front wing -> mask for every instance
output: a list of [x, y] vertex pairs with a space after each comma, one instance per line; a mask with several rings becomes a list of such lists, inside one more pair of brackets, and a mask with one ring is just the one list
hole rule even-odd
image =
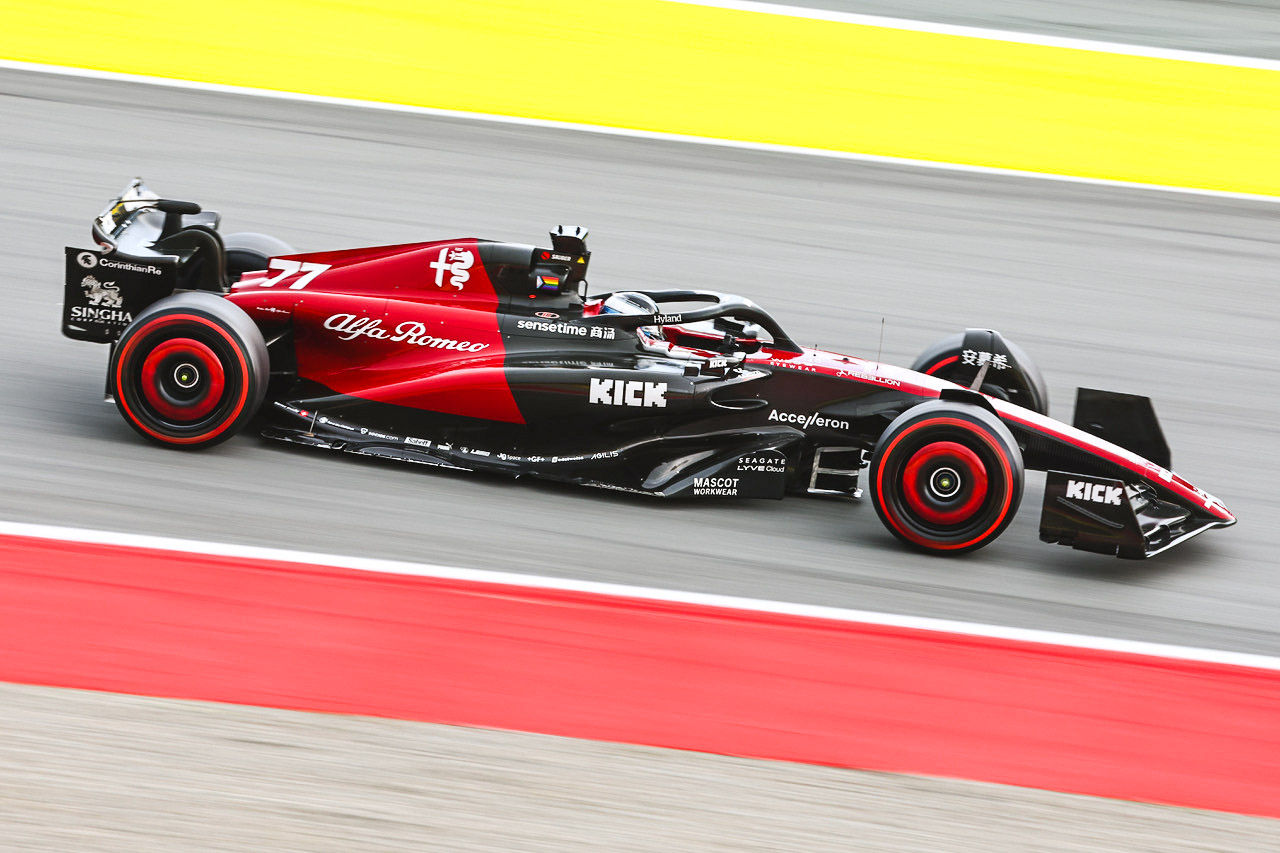
[[1121, 480], [1059, 471], [1048, 471], [1040, 525], [1040, 539], [1046, 542], [1067, 545], [1076, 549], [1135, 559], [1151, 557], [1212, 528], [1229, 526], [1235, 522], [1200, 516], [1184, 506], [1159, 498], [1151, 487], [1144, 484], [1129, 485]]

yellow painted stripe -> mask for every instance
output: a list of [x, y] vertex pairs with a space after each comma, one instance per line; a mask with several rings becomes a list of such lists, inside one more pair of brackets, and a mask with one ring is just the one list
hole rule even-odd
[[1213, 190], [1280, 195], [1280, 159], [1273, 150], [1280, 133], [1280, 72], [1051, 47], [644, 0], [384, 0], [369, 4], [328, 0], [220, 0], [209, 4], [0, 0], [0, 58], [421, 106]]

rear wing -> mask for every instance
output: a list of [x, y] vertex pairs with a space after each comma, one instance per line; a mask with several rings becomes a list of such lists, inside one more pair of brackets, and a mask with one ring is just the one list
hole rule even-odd
[[111, 343], [117, 340], [139, 311], [174, 291], [177, 279], [177, 258], [142, 259], [113, 252], [67, 247], [65, 251], [65, 277], [61, 333], [72, 339], [101, 343]]
[[[216, 232], [219, 219], [215, 212], [202, 212], [198, 204], [160, 198], [139, 180], [135, 178], [94, 220], [91, 227], [95, 248], [66, 247], [62, 331], [68, 338], [101, 343], [115, 342], [140, 310], [182, 287], [219, 290], [224, 276], [221, 244]], [[208, 263], [190, 266], [186, 263], [198, 254]]]

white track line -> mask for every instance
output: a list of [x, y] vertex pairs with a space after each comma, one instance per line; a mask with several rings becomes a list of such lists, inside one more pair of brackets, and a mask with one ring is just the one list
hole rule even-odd
[[1280, 60], [1100, 41], [959, 25], [950, 25], [916, 20], [877, 16], [746, 0], [663, 0], [684, 5], [691, 5], [761, 13], [781, 16], [944, 35], [950, 35], [1032, 45], [1082, 50], [1132, 56], [1266, 70], [1280, 70]]
[[316, 565], [368, 572], [586, 593], [606, 597], [618, 597], [895, 627], [999, 639], [1280, 671], [1280, 658], [1251, 654], [1011, 627], [811, 605], [496, 571], [315, 553], [223, 543], [204, 542], [146, 535], [0, 521], [0, 536], [25, 537], [49, 541], [83, 543], [305, 565]]
[[713, 146], [762, 152], [802, 155], [886, 165], [1018, 178], [1028, 178], [1094, 186], [1143, 190], [1280, 204], [1280, 196], [1136, 182], [926, 160], [700, 136], [484, 113], [461, 111], [212, 83], [0, 59], [0, 69], [4, 69], [161, 86], [226, 94], [243, 95], [335, 106], [372, 109], [412, 114], [603, 134], [622, 137]]

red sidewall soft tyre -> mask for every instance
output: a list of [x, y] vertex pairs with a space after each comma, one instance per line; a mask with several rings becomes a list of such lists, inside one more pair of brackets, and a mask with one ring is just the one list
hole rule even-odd
[[208, 447], [230, 438], [252, 418], [262, 403], [269, 376], [269, 357], [260, 330], [240, 308], [217, 295], [203, 291], [175, 294], [151, 305], [136, 317], [113, 348], [107, 383], [126, 422], [141, 435], [160, 444], [188, 448]]
[[993, 414], [979, 405], [938, 401], [912, 407], [893, 421], [877, 443], [869, 464], [869, 491], [875, 510], [888, 530], [905, 543], [933, 553], [962, 553], [983, 547], [1000, 535], [1016, 514], [1022, 496], [1024, 473], [1021, 453], [1009, 429]]

